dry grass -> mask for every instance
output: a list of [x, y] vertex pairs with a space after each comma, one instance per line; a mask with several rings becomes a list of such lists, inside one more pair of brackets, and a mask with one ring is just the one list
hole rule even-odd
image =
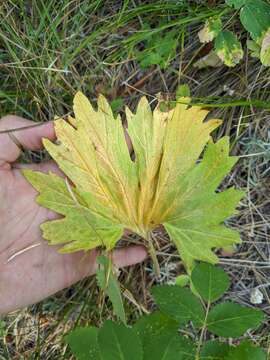
[[[251, 100], [260, 100], [270, 104], [269, 84], [270, 80], [270, 71], [246, 55], [244, 61], [235, 68], [230, 69], [223, 66], [218, 68], [198, 70], [193, 68], [192, 61], [200, 48], [196, 35], [201, 23], [195, 21], [181, 28], [184, 33], [184, 45], [178, 47], [176, 55], [164, 72], [157, 65], [142, 71], [131, 52], [120, 52], [125, 48], [124, 41], [130, 36], [136, 34], [145, 18], [143, 12], [122, 24], [111, 34], [101, 31], [97, 25], [103, 21], [108, 25], [108, 18], [112, 15], [116, 25], [116, 15], [119, 7], [110, 2], [106, 9], [101, 7], [86, 19], [84, 14], [72, 21], [69, 16], [68, 9], [79, 10], [78, 2], [70, 1], [63, 18], [68, 24], [72, 23], [76, 41], [82, 41], [94, 31], [99, 33], [82, 49], [78, 50], [78, 45], [67, 37], [71, 35], [67, 28], [63, 28], [66, 48], [70, 49], [71, 54], [61, 49], [59, 44], [48, 43], [53, 49], [45, 51], [42, 59], [57, 53], [66, 55], [67, 73], [37, 70], [37, 78], [34, 69], [25, 69], [23, 64], [23, 51], [15, 56], [19, 59], [16, 67], [2, 67], [0, 78], [4, 78], [0, 103], [4, 112], [15, 112], [41, 120], [50, 119], [56, 111], [61, 115], [70, 111], [72, 95], [77, 88], [82, 88], [93, 100], [98, 92], [104, 92], [111, 100], [120, 97], [133, 109], [142, 93], [147, 94], [150, 99], [160, 92], [173, 97], [177, 86], [183, 82], [190, 85], [192, 96], [214, 102], [222, 105], [229, 100], [243, 100], [243, 106], [220, 106], [213, 109], [213, 114], [225, 120], [222, 126], [215, 134], [216, 138], [226, 135], [231, 137], [232, 153], [239, 155], [240, 159], [233, 171], [223, 182], [222, 187], [234, 186], [245, 189], [247, 193], [246, 199], [241, 202], [239, 215], [227, 223], [240, 230], [243, 242], [231, 256], [220, 254], [220, 262], [231, 278], [233, 285], [224, 297], [251, 307], [250, 296], [254, 288], [259, 288], [263, 294], [264, 300], [260, 306], [270, 318], [270, 182], [269, 178], [270, 160], [270, 135], [269, 131], [270, 119], [269, 108], [254, 106]], [[94, 279], [90, 277], [70, 289], [65, 290], [39, 304], [11, 314], [5, 318], [6, 324], [3, 338], [0, 342], [0, 359], [72, 359], [63, 343], [63, 335], [77, 324], [100, 323], [101, 317], [97, 302], [97, 291]], [[149, 289], [156, 281], [150, 260], [144, 263], [121, 271], [120, 279], [126, 291], [126, 309], [131, 321], [152, 307]], [[158, 257], [161, 268], [162, 282], [173, 281], [178, 274], [184, 271], [180, 259], [164, 233], [160, 229], [156, 234]], [[18, 33], [25, 33], [24, 41], [31, 39], [30, 35], [26, 33], [26, 24], [16, 24], [18, 6], [9, 1], [2, 9], [6, 17], [5, 21], [17, 27]], [[269, 319], [258, 330], [247, 333], [249, 338], [265, 347], [270, 357]], [[11, 62], [12, 55], [2, 36], [3, 62]], [[101, 315], [111, 317], [111, 305], [107, 304]], [[6, 34], [7, 28], [0, 20], [0, 34]], [[62, 70], [62, 59], [60, 55], [54, 66]], [[239, 25], [232, 15], [231, 28], [239, 29]], [[32, 46], [30, 50], [37, 56], [38, 51]], [[77, 28], [81, 22], [83, 26], [80, 34]], [[182, 13], [179, 9], [172, 21]], [[137, 241], [136, 237], [130, 236], [129, 241]], [[120, 59], [112, 60], [112, 54]], [[131, 302], [129, 292], [135, 298]], [[132, 8], [135, 1], [127, 5]], [[32, 103], [26, 105], [30, 98]], [[29, 4], [30, 17], [32, 10]], [[150, 17], [149, 22], [155, 21]], [[90, 22], [95, 19], [94, 25]]]

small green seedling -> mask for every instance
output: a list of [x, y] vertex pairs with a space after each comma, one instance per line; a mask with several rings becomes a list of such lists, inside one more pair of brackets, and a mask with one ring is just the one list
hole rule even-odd
[[150, 29], [149, 30], [150, 34], [145, 41], [145, 46], [144, 50], [136, 51], [136, 56], [142, 69], [147, 68], [153, 65], [158, 65], [162, 69], [166, 69], [171, 61], [175, 56], [179, 36], [175, 30], [171, 30], [171, 31], [163, 35], [159, 33], [155, 33], [151, 34]]
[[[128, 326], [110, 321], [105, 321], [101, 328], [91, 327], [75, 329], [66, 336], [66, 340], [72, 352], [78, 360], [116, 360], [120, 359], [125, 360], [211, 360], [266, 360], [265, 352], [248, 340], [242, 340], [239, 345], [234, 346], [225, 341], [225, 339], [243, 337], [248, 330], [257, 328], [265, 318], [262, 310], [242, 306], [231, 301], [220, 302], [221, 298], [229, 287], [229, 278], [222, 268], [205, 263], [197, 264], [191, 273], [190, 280], [197, 296], [187, 287], [183, 288], [177, 285], [163, 285], [153, 287], [151, 292], [159, 310], [142, 317], [132, 326]], [[224, 338], [224, 341], [212, 340], [204, 341], [210, 334]], [[190, 324], [194, 330], [191, 337], [189, 328]]]

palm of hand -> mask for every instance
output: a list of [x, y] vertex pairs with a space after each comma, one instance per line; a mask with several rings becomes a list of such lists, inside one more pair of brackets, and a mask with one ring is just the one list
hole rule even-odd
[[[11, 167], [9, 162], [14, 161], [19, 155], [19, 149], [6, 134], [0, 134], [0, 149], [1, 153], [0, 158], [0, 281], [0, 313], [4, 313], [26, 305], [34, 303], [72, 284], [90, 274], [94, 273], [96, 265], [95, 260], [97, 252], [93, 251], [86, 254], [81, 252], [70, 254], [59, 254], [54, 246], [49, 246], [42, 238], [40, 224], [57, 216], [48, 210], [39, 206], [35, 200], [37, 193], [22, 175], [19, 165]], [[34, 149], [40, 147], [41, 134], [46, 137], [53, 138], [53, 129], [50, 123], [37, 128], [21, 131], [20, 140], [24, 146]], [[125, 249], [117, 250], [114, 255], [114, 261], [120, 267], [142, 261], [145, 257], [145, 250], [140, 247], [132, 247]], [[7, 117], [0, 122], [0, 130], [5, 125], [4, 129], [25, 126], [29, 121], [14, 117]], [[41, 171], [59, 171], [54, 163], [49, 162], [38, 165], [32, 165], [31, 168], [37, 168]], [[5, 146], [3, 152], [1, 146]]]
[[[19, 170], [1, 170], [0, 175], [0, 197], [1, 201], [0, 212], [0, 226], [1, 230], [0, 239], [0, 263], [2, 264], [1, 275], [1, 288], [5, 289], [0, 294], [1, 307], [6, 311], [41, 300], [42, 298], [54, 293], [60, 288], [68, 286], [72, 281], [75, 262], [79, 259], [78, 254], [61, 256], [54, 247], [49, 247], [42, 238], [39, 225], [54, 216], [47, 210], [38, 206], [35, 201], [36, 194], [34, 190], [23, 177]], [[11, 295], [7, 297], [1, 298], [7, 291]], [[53, 284], [50, 280], [54, 277]], [[79, 279], [81, 274], [77, 274]]]

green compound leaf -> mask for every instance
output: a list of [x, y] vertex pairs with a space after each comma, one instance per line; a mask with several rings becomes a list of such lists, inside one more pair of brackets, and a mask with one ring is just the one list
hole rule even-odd
[[227, 31], [221, 31], [215, 40], [215, 50], [220, 59], [229, 67], [232, 67], [239, 63], [243, 56], [244, 55], [241, 43], [238, 40], [235, 34], [230, 31], [225, 30]]
[[98, 342], [101, 354], [102, 360], [114, 360], [118, 359], [129, 360], [143, 360], [143, 354], [142, 345], [140, 340], [136, 333], [133, 329], [122, 324], [117, 324], [111, 321], [106, 321], [102, 327], [99, 331], [98, 336]]
[[[100, 246], [109, 251], [113, 249], [126, 228], [146, 239], [153, 230], [163, 224], [179, 251], [186, 267], [190, 272], [196, 260], [217, 263], [218, 259], [213, 250], [220, 247], [226, 247], [240, 242], [239, 233], [223, 225], [225, 220], [236, 213], [235, 209], [243, 193], [232, 189], [217, 193], [217, 188], [236, 162], [238, 158], [229, 156], [229, 139], [225, 137], [214, 144], [209, 134], [221, 124], [220, 120], [214, 119], [204, 121], [209, 112], [199, 107], [189, 106], [189, 101], [185, 98], [186, 104], [177, 103], [173, 109], [162, 112], [158, 105], [153, 112], [146, 98], [142, 98], [135, 113], [127, 109], [128, 133], [132, 143], [135, 155], [133, 160], [130, 155], [120, 117], [115, 117], [109, 104], [103, 96], [99, 96], [96, 110], [82, 93], [76, 93], [74, 100], [75, 118], [55, 120], [56, 144], [44, 139], [43, 144], [67, 178], [62, 178], [51, 173], [47, 174], [25, 170], [24, 175], [39, 193], [37, 200], [39, 204], [63, 216], [57, 220], [49, 221], [41, 225], [43, 236], [51, 244], [62, 245], [61, 252], [86, 251]], [[207, 145], [204, 157], [198, 166], [198, 160]]]
[[202, 298], [206, 301], [211, 303], [217, 300], [228, 290], [230, 282], [228, 276], [223, 269], [217, 267], [210, 264], [205, 263], [201, 263], [196, 266], [193, 270], [191, 276], [192, 283], [196, 290]]
[[266, 353], [260, 348], [253, 345], [252, 342], [248, 341], [243, 341], [240, 345], [230, 351], [228, 355], [223, 359], [226, 360], [267, 360]]
[[118, 282], [117, 277], [114, 271], [112, 260], [104, 256], [100, 256], [96, 259], [99, 266], [96, 272], [96, 276], [99, 287], [107, 294], [111, 302], [112, 302], [113, 308], [115, 314], [122, 322], [126, 324], [126, 319], [124, 307], [122, 299], [120, 287]]
[[85, 327], [83, 328], [78, 328], [69, 333], [65, 338], [65, 340], [69, 345], [73, 354], [75, 355], [77, 360], [101, 360], [101, 357], [97, 340], [98, 336], [98, 329], [95, 327]]
[[200, 360], [224, 360], [224, 357], [228, 354], [230, 350], [230, 346], [224, 343], [223, 343], [216, 341], [207, 341], [204, 345], [201, 352], [200, 356]]
[[244, 5], [246, 4], [247, 0], [226, 0], [226, 2], [225, 0], [226, 4], [230, 6], [236, 8], [234, 9], [239, 9]]
[[240, 19], [242, 23], [245, 28], [250, 34], [253, 40], [258, 41], [263, 34], [270, 26], [270, 5], [264, 1], [260, 0], [246, 0], [245, 6], [241, 9], [240, 14]]
[[154, 299], [160, 310], [164, 313], [177, 321], [183, 325], [190, 321], [194, 322], [194, 325], [199, 327], [203, 324], [205, 317], [205, 312], [201, 303], [197, 297], [193, 295], [191, 291], [188, 289], [177, 286], [163, 285], [165, 286], [156, 286], [151, 289]]
[[204, 27], [199, 31], [198, 35], [201, 43], [206, 43], [210, 42], [215, 38], [216, 38], [219, 33], [221, 32], [222, 28], [222, 23], [220, 18], [218, 17], [210, 17], [205, 23]]
[[270, 27], [264, 35], [262, 39], [262, 43], [260, 55], [260, 59], [263, 65], [268, 66], [270, 66]]
[[216, 305], [213, 309], [210, 310], [208, 317], [207, 326], [208, 330], [216, 335], [229, 338], [230, 337], [234, 338], [242, 335], [249, 329], [258, 327], [263, 320], [264, 316], [263, 312], [259, 310], [245, 307], [243, 307], [235, 303], [224, 303]]

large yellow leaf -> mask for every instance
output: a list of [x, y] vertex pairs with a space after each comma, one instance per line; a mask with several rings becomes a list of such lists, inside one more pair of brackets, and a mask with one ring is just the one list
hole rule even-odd
[[[94, 109], [82, 93], [77, 93], [74, 100], [74, 109], [75, 117], [66, 121], [62, 119], [55, 122], [55, 128], [58, 141], [54, 144], [44, 138], [45, 147], [67, 177], [63, 179], [53, 174], [46, 174], [30, 171], [23, 171], [26, 177], [40, 193], [38, 203], [62, 215], [62, 219], [48, 222], [42, 225], [44, 238], [51, 244], [64, 244], [62, 251], [67, 252], [92, 249], [100, 245], [112, 250], [126, 227], [149, 241], [149, 233], [158, 226], [163, 224], [171, 239], [176, 245], [184, 262], [189, 270], [196, 259], [216, 263], [217, 258], [212, 249], [239, 243], [239, 233], [224, 226], [224, 220], [235, 213], [235, 208], [243, 194], [240, 190], [230, 189], [220, 193], [216, 192], [217, 187], [238, 159], [229, 155], [229, 142], [227, 136], [214, 144], [209, 134], [222, 122], [216, 119], [205, 121], [208, 112], [198, 107], [191, 107], [187, 104], [177, 104], [173, 110], [162, 112], [158, 106], [152, 111], [146, 98], [142, 98], [134, 114], [127, 108], [126, 113], [129, 135], [134, 149], [135, 159], [131, 160], [120, 117], [115, 118], [105, 98], [100, 96], [98, 100], [98, 110]], [[197, 162], [207, 144], [205, 153], [201, 162]]]

